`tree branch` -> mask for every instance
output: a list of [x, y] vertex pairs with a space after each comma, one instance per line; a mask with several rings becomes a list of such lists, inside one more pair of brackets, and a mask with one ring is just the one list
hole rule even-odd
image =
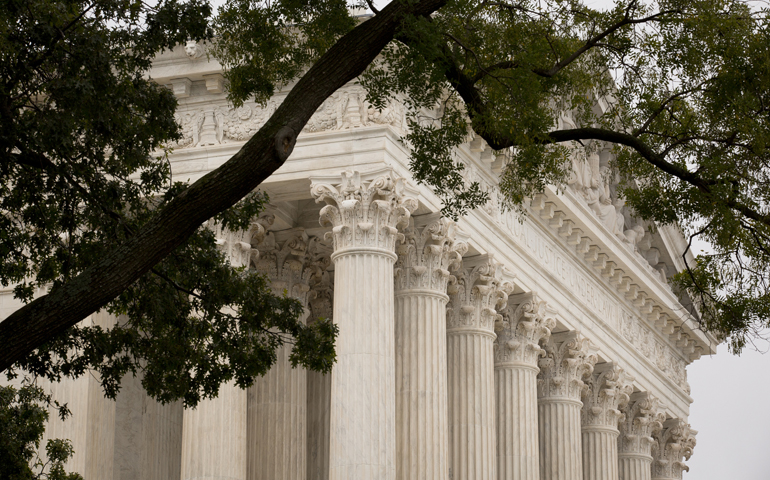
[[587, 40], [585, 44], [579, 48], [568, 57], [558, 62], [549, 70], [533, 70], [534, 73], [544, 77], [553, 77], [561, 70], [566, 67], [596, 45], [600, 41], [610, 35], [624, 26], [649, 22], [657, 19], [662, 16], [673, 13], [679, 13], [679, 10], [668, 10], [638, 19], [631, 19], [626, 16], [624, 19], [609, 27], [609, 28]]
[[197, 181], [171, 201], [134, 235], [80, 274], [16, 311], [0, 323], [0, 371], [4, 371], [45, 341], [59, 334], [104, 306], [181, 244], [205, 221], [235, 204], [279, 168], [291, 154], [298, 134], [323, 101], [348, 82], [361, 74], [394, 36], [407, 15], [426, 17], [443, 6], [446, 0], [423, 0], [419, 2], [391, 2], [369, 21], [360, 24], [329, 49], [298, 82], [264, 126], [229, 160]]
[[[640, 139], [630, 134], [597, 128], [587, 127], [575, 129], [555, 131], [549, 133], [550, 140], [557, 143], [576, 140], [600, 140], [627, 146], [634, 149], [647, 161], [658, 169], [695, 187], [700, 191], [714, 200], [723, 204], [746, 217], [770, 227], [770, 215], [763, 214], [746, 205], [731, 199], [724, 200], [715, 197], [711, 186], [719, 182], [707, 180], [681, 166], [668, 162], [663, 155], [657, 153], [648, 145]], [[492, 146], [496, 149], [506, 148], [514, 145], [506, 145], [502, 147]]]

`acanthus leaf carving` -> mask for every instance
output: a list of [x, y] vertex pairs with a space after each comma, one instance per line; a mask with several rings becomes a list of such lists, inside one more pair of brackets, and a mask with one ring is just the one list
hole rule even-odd
[[592, 426], [610, 427], [617, 429], [619, 422], [623, 420], [624, 415], [621, 411], [628, 403], [633, 392], [632, 377], [625, 372], [620, 366], [613, 362], [607, 362], [595, 366], [594, 373], [586, 382], [587, 386], [583, 400], [584, 404], [582, 418], [583, 427]]
[[662, 428], [655, 437], [655, 442], [652, 447], [652, 454], [654, 459], [652, 469], [652, 478], [658, 480], [682, 480], [682, 471], [689, 471], [689, 467], [683, 462], [690, 459], [696, 444], [697, 431], [692, 429], [686, 421], [678, 418], [667, 419], [663, 424]]
[[468, 249], [467, 243], [456, 240], [457, 225], [450, 219], [440, 218], [433, 220], [429, 218], [427, 224], [415, 227], [416, 219], [411, 219], [408, 227], [404, 229], [403, 241], [396, 248], [398, 256], [395, 267], [395, 290], [426, 289], [446, 293], [448, 283], [454, 280], [450, 271], [459, 268], [462, 262], [462, 256]]
[[270, 281], [273, 292], [278, 295], [284, 294], [298, 300], [307, 308], [310, 295], [311, 283], [315, 277], [321, 276], [330, 263], [322, 256], [313, 255], [313, 251], [309, 248], [316, 242], [301, 229], [292, 229], [278, 232], [268, 232], [257, 246], [260, 253], [259, 257], [253, 264], [255, 269], [265, 274]]
[[540, 356], [545, 355], [545, 351], [540, 345], [548, 340], [552, 330], [556, 325], [555, 315], [556, 311], [549, 307], [546, 302], [539, 297], [535, 291], [523, 294], [509, 296], [508, 303], [502, 314], [502, 318], [496, 326], [497, 338], [495, 344], [495, 365], [521, 364], [537, 368], [537, 361]]
[[629, 403], [623, 411], [625, 416], [620, 425], [620, 434], [618, 440], [618, 450], [621, 455], [625, 453], [639, 455], [650, 456], [654, 440], [652, 436], [660, 430], [665, 419], [664, 407], [658, 398], [648, 392], [638, 392], [631, 395]]
[[562, 333], [552, 334], [545, 347], [545, 355], [539, 359], [540, 372], [538, 376], [538, 398], [568, 398], [579, 402], [586, 385], [584, 381], [592, 374], [594, 366], [598, 359], [595, 348], [587, 337], [576, 331], [571, 331]]
[[512, 282], [513, 276], [506, 273], [502, 264], [494, 260], [494, 255], [480, 255], [465, 260], [462, 267], [455, 272], [456, 282], [452, 283], [449, 288], [450, 301], [447, 307], [447, 331], [470, 329], [474, 330], [478, 329], [485, 330], [494, 336], [494, 327], [496, 323], [502, 320], [502, 315], [497, 310], [506, 307], [508, 296], [515, 290]]
[[396, 241], [400, 238], [398, 227], [407, 225], [412, 212], [417, 208], [417, 190], [407, 184], [405, 179], [397, 176], [390, 169], [386, 171], [374, 172], [366, 176], [372, 180], [365, 180], [359, 171], [345, 171], [337, 181], [327, 178], [311, 178], [311, 193], [318, 203], [327, 203], [320, 211], [320, 225], [331, 226], [332, 230], [326, 235], [331, 239], [334, 249], [334, 255], [346, 249], [357, 248], [375, 248], [394, 253]]
[[262, 241], [268, 229], [274, 222], [274, 216], [269, 214], [264, 214], [252, 222], [247, 230], [243, 231], [231, 231], [213, 220], [211, 220], [205, 225], [213, 231], [216, 239], [216, 243], [219, 248], [226, 256], [231, 265], [235, 267], [247, 267], [255, 260], [259, 257], [259, 251], [253, 246]]

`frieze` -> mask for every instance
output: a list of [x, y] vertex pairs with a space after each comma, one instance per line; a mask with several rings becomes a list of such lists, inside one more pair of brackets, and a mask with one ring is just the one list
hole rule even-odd
[[657, 368], [661, 371], [684, 391], [689, 394], [690, 388], [687, 378], [685, 361], [670, 348], [657, 339], [650, 328], [639, 321], [638, 317], [624, 309], [620, 309], [620, 333], [627, 340], [644, 356], [654, 363]]
[[[522, 219], [514, 212], [500, 212], [498, 208], [497, 212], [487, 212], [495, 221], [509, 233], [514, 243], [522, 248], [546, 271], [556, 278], [566, 289], [576, 295], [580, 301], [617, 332], [621, 334], [644, 356], [652, 361], [663, 373], [686, 393], [690, 394], [690, 387], [686, 378], [686, 362], [667, 345], [663, 344], [641, 320], [638, 316], [625, 310], [605, 292], [606, 288], [581, 271], [569, 257], [559, 252], [562, 247], [537, 231], [527, 218]], [[484, 183], [483, 177], [474, 169], [469, 169], [469, 174], [473, 180], [481, 182], [482, 187], [494, 192], [497, 188]]]
[[584, 274], [570, 261], [558, 251], [558, 247], [545, 237], [537, 233], [534, 229], [526, 220], [522, 223], [510, 213], [503, 216], [512, 221], [504, 223], [517, 244], [530, 252], [532, 257], [547, 271], [557, 278], [562, 284], [579, 297], [582, 302], [593, 310], [599, 317], [610, 323], [613, 328], [617, 328], [618, 305], [604, 292], [604, 288]]
[[[175, 119], [180, 126], [182, 137], [170, 146], [177, 148], [191, 148], [247, 141], [261, 128], [277, 109], [279, 102], [270, 99], [264, 106], [253, 102], [246, 102], [238, 107], [210, 104], [203, 106], [180, 106], [175, 115]], [[303, 132], [308, 133], [351, 129], [376, 125], [389, 125], [403, 133], [407, 127], [406, 116], [406, 109], [403, 103], [392, 98], [382, 110], [378, 110], [366, 102], [364, 89], [356, 85], [350, 85], [340, 90], [325, 100], [304, 127]]]

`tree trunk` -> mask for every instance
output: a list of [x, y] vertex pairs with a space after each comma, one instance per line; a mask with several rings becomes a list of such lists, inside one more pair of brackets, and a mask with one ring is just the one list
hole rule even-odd
[[0, 371], [4, 371], [39, 346], [103, 307], [185, 241], [205, 221], [232, 206], [253, 190], [283, 164], [293, 149], [298, 134], [323, 101], [348, 82], [361, 74], [393, 38], [406, 15], [428, 16], [442, 6], [446, 0], [423, 0], [410, 5], [406, 2], [393, 1], [373, 18], [361, 24], [344, 36], [321, 57], [299, 81], [265, 125], [227, 162], [197, 181], [157, 213], [153, 219], [131, 238], [77, 276], [21, 308], [0, 323]]

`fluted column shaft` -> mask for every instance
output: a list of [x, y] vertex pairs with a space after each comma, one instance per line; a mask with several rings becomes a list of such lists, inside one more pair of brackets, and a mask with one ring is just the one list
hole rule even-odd
[[648, 455], [636, 454], [619, 454], [619, 478], [622, 480], [651, 480], [651, 471], [652, 457]]
[[618, 433], [617, 428], [613, 429], [609, 427], [592, 426], [590, 427], [583, 427], [582, 436], [583, 458], [583, 480], [618, 480], [618, 458], [617, 443]]
[[[308, 370], [307, 379], [307, 415], [308, 419], [307, 440], [307, 480], [328, 480], [329, 476], [330, 412], [331, 388], [331, 373], [325, 374]], [[322, 273], [314, 278], [311, 287], [309, 306], [310, 312], [308, 323], [314, 322], [320, 319], [331, 320], [333, 316], [333, 279], [332, 274], [324, 269]]]
[[340, 330], [336, 345], [337, 361], [332, 373], [330, 421], [330, 478], [334, 480], [351, 479], [395, 479], [395, 386], [393, 267], [395, 253], [373, 251], [350, 251], [335, 257], [334, 319]]
[[583, 475], [582, 458], [581, 415], [582, 403], [580, 399], [585, 387], [583, 380], [591, 376], [597, 357], [590, 341], [577, 332], [567, 332], [552, 335], [545, 349], [546, 355], [539, 360], [540, 374], [538, 393], [538, 401], [540, 460], [541, 480], [581, 480]]
[[462, 269], [457, 272], [457, 283], [450, 288], [451, 299], [447, 314], [447, 331], [449, 444], [450, 476], [453, 480], [496, 480], [496, 455], [494, 345], [495, 338], [494, 325], [503, 318], [496, 310], [505, 306], [509, 295], [513, 289], [513, 284], [503, 278], [505, 269], [488, 254], [464, 260]]
[[217, 398], [201, 400], [196, 409], [185, 409], [183, 422], [182, 459], [182, 480], [245, 480], [247, 468], [246, 455], [247, 420], [246, 401], [246, 391], [231, 383], [221, 385]]
[[248, 480], [284, 480], [305, 479], [307, 468], [306, 452], [307, 446], [306, 432], [307, 428], [307, 390], [306, 369], [299, 367], [294, 369], [289, 361], [292, 345], [283, 345], [277, 349], [275, 362], [265, 375], [255, 380], [255, 384], [248, 390], [247, 406], [248, 432]]
[[447, 381], [446, 358], [446, 305], [448, 298], [445, 294], [428, 290], [405, 290], [396, 295], [396, 329], [396, 393], [397, 471], [396, 478], [400, 480], [445, 479], [448, 475], [447, 452]]
[[626, 406], [633, 391], [632, 379], [620, 366], [613, 362], [606, 362], [596, 366], [593, 374], [586, 382], [588, 387], [583, 399], [584, 404], [582, 414], [583, 480], [618, 480], [618, 422], [623, 416], [619, 409]]
[[[196, 408], [185, 410], [183, 416], [182, 431], [181, 480], [247, 480], [247, 392], [231, 382], [221, 385], [217, 398], [201, 400]], [[230, 264], [234, 267], [251, 267], [252, 249], [251, 241], [261, 241], [273, 220], [270, 215], [259, 219], [244, 231], [230, 231], [211, 220], [208, 225], [214, 232], [219, 249], [228, 257]]]
[[180, 478], [180, 470], [181, 466], [184, 410], [181, 401], [164, 405], [144, 394], [143, 405], [144, 417], [142, 423], [141, 459], [142, 471], [141, 480], [162, 480]]
[[310, 371], [307, 375], [308, 434], [307, 449], [308, 461], [307, 476], [308, 480], [328, 480], [329, 476], [330, 407], [331, 391], [331, 374], [326, 374]]
[[405, 224], [417, 206], [415, 198], [417, 192], [390, 171], [382, 171], [362, 176], [359, 172], [348, 171], [335, 178], [311, 178], [311, 192], [318, 202], [328, 203], [320, 212], [321, 225], [333, 227], [328, 236], [333, 242], [332, 260], [335, 264], [333, 318], [340, 331], [335, 344], [337, 360], [332, 372], [330, 410], [329, 478], [333, 480], [395, 480], [396, 465], [395, 414], [394, 279], [395, 246], [399, 227]]
[[538, 359], [543, 351], [539, 344], [550, 336], [550, 331], [555, 325], [554, 312], [533, 292], [510, 296], [502, 320], [496, 327], [497, 336], [495, 352], [495, 375], [497, 431], [497, 479], [502, 480], [538, 480], [540, 476], [539, 458], [538, 405], [537, 387]]
[[[253, 386], [248, 389], [248, 480], [294, 480], [307, 478], [307, 425], [307, 370], [302, 367], [292, 367], [290, 359], [292, 344], [285, 344], [277, 349], [275, 362], [264, 376], [256, 379]], [[319, 276], [328, 265], [328, 259], [324, 260], [317, 250], [319, 239], [310, 237], [300, 228], [276, 232], [268, 232], [256, 246], [260, 258], [254, 262], [257, 270], [266, 274], [275, 295], [287, 295], [299, 301], [305, 308], [305, 317], [299, 320], [306, 321], [311, 278]]]
[[448, 477], [447, 406], [446, 307], [449, 298], [446, 292], [450, 269], [461, 264], [461, 256], [468, 248], [464, 242], [455, 242], [456, 225], [451, 220], [443, 219], [437, 213], [416, 217], [405, 230], [403, 242], [397, 247], [398, 259], [396, 265], [395, 291], [396, 405], [396, 480], [444, 480]]
[[579, 480], [582, 475], [582, 467], [580, 413], [583, 403], [572, 398], [557, 398], [540, 399], [538, 406], [541, 478], [545, 480]]
[[450, 332], [447, 339], [448, 379], [449, 402], [448, 406], [451, 476], [452, 480], [495, 480], [495, 412], [493, 350], [494, 334], [487, 331], [462, 330]]
[[523, 365], [518, 367], [508, 365], [495, 367], [497, 444], [497, 478], [501, 480], [506, 479], [539, 480], [538, 409], [536, 384], [537, 367]]

